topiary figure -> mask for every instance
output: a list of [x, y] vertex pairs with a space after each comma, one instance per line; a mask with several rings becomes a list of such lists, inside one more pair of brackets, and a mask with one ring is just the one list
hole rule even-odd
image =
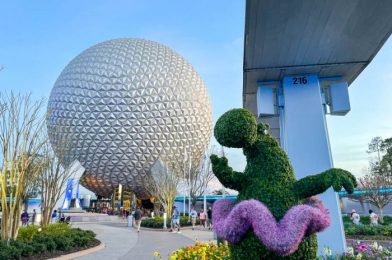
[[225, 157], [219, 158], [215, 155], [211, 155], [212, 168], [215, 175], [224, 186], [238, 191], [238, 201], [220, 200], [214, 203], [213, 214], [214, 229], [219, 236], [229, 241], [232, 259], [315, 259], [317, 255], [317, 239], [315, 233], [321, 231], [329, 225], [329, 214], [319, 201], [311, 197], [325, 191], [332, 186], [335, 191], [340, 191], [342, 187], [352, 194], [356, 183], [355, 177], [349, 172], [341, 169], [334, 168], [321, 173], [296, 180], [290, 161], [275, 139], [268, 132], [268, 126], [264, 124], [258, 124], [255, 117], [248, 110], [242, 109], [233, 109], [221, 116], [217, 122], [214, 131], [215, 138], [221, 145], [236, 148], [242, 148], [247, 161], [244, 173], [233, 171]]

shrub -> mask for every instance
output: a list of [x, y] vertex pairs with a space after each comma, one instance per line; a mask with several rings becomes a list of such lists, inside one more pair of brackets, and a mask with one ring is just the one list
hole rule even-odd
[[17, 241], [11, 241], [10, 244], [13, 247], [17, 248], [18, 251], [20, 251], [21, 256], [26, 256], [24, 257], [31, 256], [34, 252], [34, 247], [32, 245], [25, 242], [16, 240]]
[[46, 251], [47, 251], [46, 245], [42, 243], [36, 242], [35, 241], [30, 244], [33, 246], [33, 250], [35, 254], [42, 253]]
[[45, 245], [46, 250], [52, 252], [50, 251], [54, 251], [56, 248], [56, 244], [53, 240], [51, 236], [48, 236], [44, 234], [38, 234], [33, 237], [32, 243], [36, 243]]
[[57, 223], [49, 225], [42, 229], [42, 233], [45, 234], [56, 235], [60, 235], [68, 232], [72, 229], [71, 228], [68, 224], [64, 223]]
[[94, 232], [77, 228], [72, 228], [65, 224], [60, 223], [47, 226], [40, 231], [39, 227], [30, 226], [21, 228], [21, 230], [16, 241], [10, 241], [9, 245], [5, 241], [0, 241], [0, 260], [11, 260], [19, 259], [22, 257], [31, 257], [35, 258], [34, 254], [39, 254], [47, 251], [51, 252], [56, 250], [67, 251], [73, 247], [84, 247], [94, 240], [95, 234]]
[[392, 228], [391, 226], [381, 225], [376, 226], [366, 225], [361, 225], [345, 224], [345, 234], [351, 236], [381, 236], [392, 237]]
[[4, 241], [0, 241], [0, 259], [3, 260], [11, 260], [20, 259], [21, 257], [21, 251], [17, 248], [11, 245], [6, 245], [8, 244]]
[[[163, 228], [163, 218], [161, 217], [154, 217], [156, 218], [143, 219], [141, 223], [141, 226], [151, 228]], [[191, 222], [187, 220], [189, 220], [190, 219], [186, 216], [181, 216], [180, 219], [180, 223], [181, 227], [187, 226], [191, 226]], [[170, 227], [171, 220], [169, 217], [167, 220], [167, 226]], [[198, 219], [196, 222], [197, 225], [201, 223], [200, 222]]]
[[[370, 217], [368, 216], [361, 216], [360, 221], [360, 223], [366, 225], [370, 225]], [[391, 225], [392, 223], [392, 217], [390, 216], [384, 216], [384, 223], [381, 223], [379, 222], [380, 225]], [[352, 221], [349, 216], [343, 216], [343, 220], [344, 224], [352, 224]]]
[[65, 251], [69, 250], [73, 245], [73, 241], [69, 236], [65, 235], [64, 235], [53, 236], [53, 240], [56, 245], [56, 250]]
[[216, 259], [225, 260], [230, 260], [230, 254], [228, 246], [226, 243], [221, 243], [217, 245], [216, 243], [203, 243], [197, 242], [193, 245], [184, 247], [173, 252], [169, 259], [197, 260], [201, 259], [206, 260], [212, 260]]
[[18, 234], [17, 240], [27, 241], [31, 241], [34, 235], [36, 235], [39, 231], [39, 226], [29, 225], [30, 226], [22, 227], [20, 228]]

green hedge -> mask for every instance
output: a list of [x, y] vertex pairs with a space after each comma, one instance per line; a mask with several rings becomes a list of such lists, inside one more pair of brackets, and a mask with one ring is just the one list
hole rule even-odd
[[[163, 218], [161, 217], [154, 217], [156, 218], [143, 219], [141, 223], [142, 228], [143, 227], [154, 228], [163, 228]], [[182, 227], [185, 226], [191, 226], [191, 222], [189, 221], [188, 223], [188, 217], [186, 216], [181, 216], [180, 219], [180, 224]], [[167, 227], [170, 227], [171, 220], [169, 217], [167, 220]], [[197, 219], [196, 224], [199, 225], [200, 223], [199, 219], [198, 221]]]
[[72, 228], [66, 224], [58, 223], [59, 224], [54, 224], [42, 229], [36, 226], [21, 227], [16, 241], [10, 241], [9, 246], [5, 241], [0, 241], [0, 259], [2, 260], [21, 259], [22, 257], [26, 257], [47, 252], [62, 251], [68, 251], [73, 248], [78, 247], [86, 247], [93, 241], [95, 241], [95, 233], [88, 230], [82, 230], [78, 228]]
[[[379, 224], [384, 225], [392, 225], [392, 217], [390, 216], [384, 216], [384, 223], [380, 223], [380, 221], [379, 220]], [[368, 216], [361, 216], [360, 221], [363, 225], [370, 225], [370, 217]], [[352, 223], [352, 221], [349, 216], [343, 216], [343, 220], [344, 224], [348, 224]]]
[[363, 225], [345, 224], [345, 234], [349, 236], [378, 236], [391, 237], [392, 239], [392, 228], [391, 226], [383, 225], [374, 226], [368, 225]]

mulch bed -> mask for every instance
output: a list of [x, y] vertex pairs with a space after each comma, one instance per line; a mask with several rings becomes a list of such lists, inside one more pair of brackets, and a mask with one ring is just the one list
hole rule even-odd
[[86, 246], [84, 247], [74, 247], [67, 251], [56, 251], [58, 250], [51, 252], [45, 252], [41, 254], [36, 254], [32, 256], [27, 257], [23, 257], [20, 259], [25, 260], [41, 260], [48, 259], [61, 256], [64, 255], [80, 251], [95, 247], [101, 244], [101, 241], [94, 239]]

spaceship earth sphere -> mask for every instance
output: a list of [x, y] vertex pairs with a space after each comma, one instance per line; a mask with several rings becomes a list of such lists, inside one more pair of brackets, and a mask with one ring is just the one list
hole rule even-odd
[[212, 116], [210, 100], [204, 83], [191, 64], [173, 50], [156, 42], [140, 39], [116, 39], [100, 43], [82, 52], [67, 65], [58, 78], [51, 92], [48, 104], [47, 123], [49, 137], [54, 151], [67, 167], [76, 159], [85, 169], [80, 181], [82, 185], [99, 195], [109, 196], [119, 184], [135, 193], [138, 198], [145, 199], [152, 196], [150, 186], [153, 182], [151, 167], [159, 160], [169, 165], [191, 159], [193, 165], [199, 163], [209, 143], [212, 129]]

